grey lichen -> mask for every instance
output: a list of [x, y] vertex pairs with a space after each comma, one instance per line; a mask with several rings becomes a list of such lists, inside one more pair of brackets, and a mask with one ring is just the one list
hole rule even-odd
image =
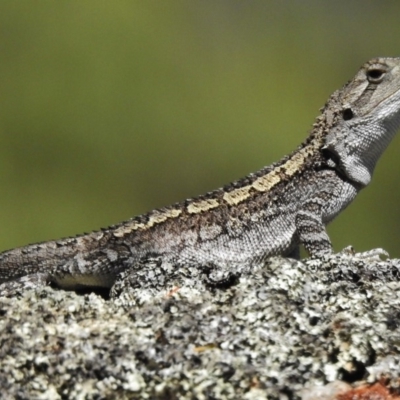
[[263, 265], [255, 265], [221, 287], [212, 285], [187, 271], [179, 273], [168, 267], [171, 276], [163, 282], [164, 287], [142, 287], [123, 285], [115, 291], [116, 298], [107, 300], [94, 293], [83, 295], [45, 287], [22, 291], [14, 297], [0, 297], [0, 383], [3, 399], [94, 399], [107, 398], [130, 399], [231, 399], [326, 398], [361, 382], [375, 382], [384, 377], [389, 388], [396, 390], [398, 385], [400, 356], [400, 260], [379, 261], [341, 255], [301, 262], [282, 258], [273, 258]]

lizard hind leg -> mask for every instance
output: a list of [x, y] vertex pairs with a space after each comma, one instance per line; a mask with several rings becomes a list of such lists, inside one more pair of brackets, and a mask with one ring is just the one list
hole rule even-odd
[[[118, 274], [112, 287], [111, 286], [110, 297], [114, 299], [126, 294], [127, 292], [148, 291], [155, 293], [160, 292], [164, 290], [171, 285], [180, 284], [181, 280], [182, 269], [170, 263], [163, 261], [162, 256], [148, 256], [144, 259], [139, 261], [134, 265]], [[130, 293], [127, 297], [132, 297]]]
[[240, 276], [240, 272], [236, 270], [228, 267], [222, 267], [215, 264], [209, 264], [201, 268], [203, 275], [203, 281], [206, 286], [213, 288], [223, 289], [227, 289], [237, 283]]
[[51, 278], [49, 273], [33, 273], [35, 274], [26, 275], [18, 278], [14, 280], [4, 282], [0, 284], [0, 296], [9, 297], [14, 297], [18, 294], [23, 294], [28, 289], [36, 289], [42, 287], [49, 286], [51, 283]]
[[115, 299], [120, 298], [129, 299], [130, 303], [136, 303], [140, 302], [139, 298], [144, 299], [147, 295], [147, 299], [161, 293], [167, 294], [181, 287], [189, 287], [198, 289], [207, 287], [223, 289], [227, 288], [235, 284], [240, 276], [240, 272], [234, 269], [212, 264], [205, 265], [189, 264], [181, 264], [177, 265], [172, 262], [167, 262], [160, 257], [143, 260], [130, 268], [120, 273], [110, 291], [110, 298]]

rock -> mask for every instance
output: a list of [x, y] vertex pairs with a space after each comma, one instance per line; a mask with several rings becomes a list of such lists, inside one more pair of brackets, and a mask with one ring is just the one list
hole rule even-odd
[[96, 293], [80, 294], [43, 286], [19, 292], [12, 297], [0, 297], [0, 383], [3, 399], [101, 399], [105, 398], [132, 399], [338, 399], [360, 386], [376, 388], [377, 382], [392, 400], [399, 393], [400, 361], [400, 260], [379, 260], [347, 255], [334, 255], [321, 260], [309, 259], [302, 262], [278, 257], [243, 271], [235, 271], [236, 279], [229, 279], [221, 285], [213, 285], [200, 278], [193, 279], [186, 270], [182, 277], [174, 271], [163, 287], [132, 287], [123, 284], [116, 292], [119, 296], [108, 300]]

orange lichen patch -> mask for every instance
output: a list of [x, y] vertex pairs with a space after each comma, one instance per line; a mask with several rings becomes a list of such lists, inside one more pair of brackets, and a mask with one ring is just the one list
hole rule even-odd
[[202, 346], [196, 346], [193, 350], [198, 353], [202, 353], [209, 350], [215, 349], [218, 346], [214, 343], [210, 343]]
[[389, 389], [384, 385], [384, 382], [379, 382], [372, 385], [358, 387], [350, 390], [344, 393], [337, 396], [337, 400], [400, 400], [400, 396], [391, 393]]
[[173, 288], [169, 291], [166, 293], [165, 297], [168, 298], [172, 297], [172, 296], [180, 290], [180, 287], [175, 287]]
[[250, 387], [253, 388], [261, 388], [261, 384], [258, 377], [257, 376], [253, 376], [251, 379], [250, 383]]

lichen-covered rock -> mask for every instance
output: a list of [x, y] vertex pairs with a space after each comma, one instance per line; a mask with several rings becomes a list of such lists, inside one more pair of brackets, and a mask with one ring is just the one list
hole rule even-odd
[[282, 258], [273, 258], [266, 263], [238, 273], [228, 284], [212, 286], [190, 275], [190, 270], [166, 280], [166, 287], [132, 287], [125, 285], [116, 290], [118, 297], [108, 300], [94, 293], [84, 295], [42, 287], [18, 293], [13, 297], [0, 297], [0, 384], [3, 399], [113, 399], [299, 399], [336, 399], [359, 386], [376, 388], [373, 384], [379, 383], [387, 395], [396, 396], [400, 380], [400, 260], [379, 261], [341, 255], [301, 262]]

